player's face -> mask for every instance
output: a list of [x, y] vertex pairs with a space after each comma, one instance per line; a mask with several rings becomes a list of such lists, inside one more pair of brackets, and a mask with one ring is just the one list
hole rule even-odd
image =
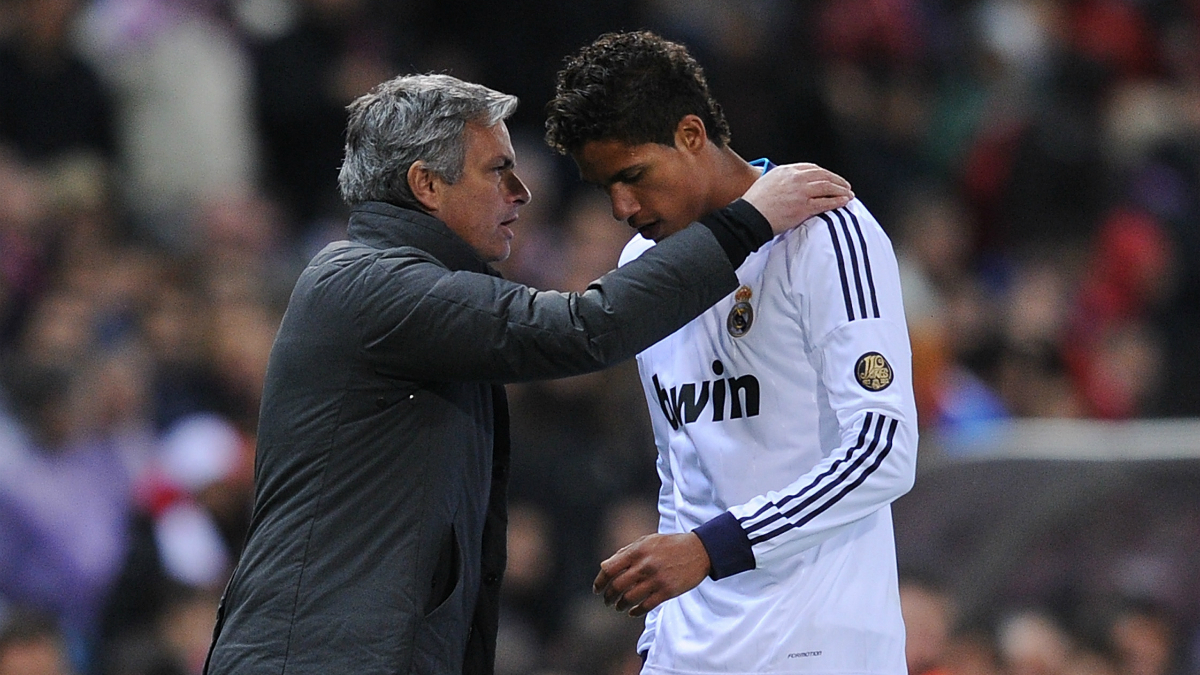
[[445, 194], [435, 214], [472, 247], [484, 261], [494, 262], [506, 259], [510, 252], [510, 241], [514, 235], [510, 225], [518, 218], [518, 209], [529, 201], [531, 194], [515, 172], [515, 155], [506, 125], [502, 122], [489, 127], [477, 124], [467, 124], [464, 131], [465, 149], [464, 169], [461, 178], [454, 184], [441, 184]]
[[677, 133], [675, 145], [671, 146], [655, 143], [631, 145], [612, 140], [587, 142], [575, 157], [583, 179], [604, 189], [610, 200], [614, 218], [624, 221], [646, 238], [656, 242], [682, 229], [709, 211], [703, 171], [693, 142]]

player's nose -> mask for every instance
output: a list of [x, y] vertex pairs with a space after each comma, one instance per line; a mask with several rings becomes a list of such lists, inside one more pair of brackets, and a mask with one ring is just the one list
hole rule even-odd
[[640, 210], [639, 204], [629, 190], [619, 185], [614, 185], [610, 190], [609, 194], [612, 208], [613, 217], [618, 220], [626, 221]]

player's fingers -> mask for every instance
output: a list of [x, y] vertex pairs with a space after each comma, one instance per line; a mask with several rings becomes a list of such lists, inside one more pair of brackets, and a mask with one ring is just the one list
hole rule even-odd
[[801, 178], [808, 182], [825, 182], [837, 185], [847, 189], [851, 189], [851, 184], [843, 177], [833, 172], [813, 164], [801, 164], [797, 165], [791, 165], [796, 172], [799, 173]]
[[622, 573], [629, 565], [629, 560], [627, 552], [628, 546], [623, 548], [616, 553], [600, 563], [600, 570], [593, 582], [593, 592], [597, 594], [605, 591], [614, 579]]
[[605, 605], [612, 606], [617, 604], [620, 600], [630, 589], [635, 584], [637, 580], [634, 575], [625, 570], [613, 578], [603, 590]]
[[852, 196], [838, 196], [836, 197], [823, 197], [811, 198], [808, 205], [814, 214], [821, 213], [846, 206], [851, 200]]
[[633, 617], [638, 617], [643, 616], [673, 596], [664, 589], [651, 593], [630, 608], [628, 614]]
[[649, 583], [643, 582], [633, 586], [623, 593], [619, 599], [615, 602], [614, 606], [617, 611], [624, 612], [629, 611], [644, 602], [651, 594], [653, 586]]
[[614, 606], [622, 596], [623, 592], [610, 583], [610, 584], [604, 591], [604, 601], [606, 606]]
[[596, 577], [593, 582], [593, 594], [601, 594], [608, 586], [610, 582], [610, 578], [606, 572], [602, 568]]

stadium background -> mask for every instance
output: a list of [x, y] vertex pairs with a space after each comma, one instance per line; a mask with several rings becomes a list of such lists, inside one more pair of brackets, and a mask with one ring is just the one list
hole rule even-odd
[[[733, 127], [733, 147], [746, 158], [817, 162], [846, 175], [896, 243], [903, 271], [923, 434], [918, 484], [895, 508], [914, 675], [1183, 675], [1200, 672], [1200, 394], [1200, 4], [1191, 0], [542, 0], [433, 2], [422, 0], [0, 0], [0, 624], [0, 674], [24, 635], [56, 634], [69, 668], [80, 675], [196, 673], [207, 647], [215, 602], [237, 552], [249, 502], [258, 396], [269, 347], [294, 277], [310, 255], [342, 232], [345, 214], [334, 192], [346, 103], [375, 83], [400, 72], [445, 71], [522, 97], [510, 126], [533, 201], [523, 212], [506, 276], [543, 288], [576, 289], [611, 267], [629, 232], [612, 221], [602, 195], [578, 187], [573, 167], [541, 144], [542, 109], [562, 57], [604, 30], [647, 27], [691, 45]], [[511, 555], [498, 667], [503, 674], [611, 675], [637, 671], [631, 648], [639, 624], [603, 608], [588, 590], [598, 560], [654, 526], [654, 452], [634, 367], [629, 364], [590, 376], [511, 387], [514, 452]]]

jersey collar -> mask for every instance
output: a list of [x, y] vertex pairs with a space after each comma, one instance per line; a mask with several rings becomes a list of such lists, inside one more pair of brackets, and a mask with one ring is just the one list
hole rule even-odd
[[777, 166], [767, 158], [761, 158], [749, 162], [750, 165], [760, 169], [764, 174]]

